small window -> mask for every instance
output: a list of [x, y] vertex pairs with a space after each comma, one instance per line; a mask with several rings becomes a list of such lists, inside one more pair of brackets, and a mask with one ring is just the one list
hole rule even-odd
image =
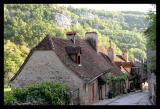
[[78, 64], [82, 64], [80, 62], [80, 56], [78, 56]]

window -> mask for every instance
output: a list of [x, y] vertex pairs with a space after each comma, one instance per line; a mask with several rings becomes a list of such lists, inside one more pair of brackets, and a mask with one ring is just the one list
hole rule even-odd
[[80, 56], [78, 56], [78, 64], [80, 64]]

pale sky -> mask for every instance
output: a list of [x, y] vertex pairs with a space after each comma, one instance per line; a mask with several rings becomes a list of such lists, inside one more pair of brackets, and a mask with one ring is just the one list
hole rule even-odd
[[114, 11], [134, 11], [147, 12], [151, 9], [155, 11], [156, 11], [151, 4], [57, 4], [59, 5], [68, 6], [70, 5], [75, 8], [85, 8], [92, 9], [101, 10], [105, 9], [103, 10]]

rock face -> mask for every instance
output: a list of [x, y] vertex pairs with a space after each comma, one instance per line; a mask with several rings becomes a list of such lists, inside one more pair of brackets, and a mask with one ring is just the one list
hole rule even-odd
[[94, 19], [96, 16], [91, 13], [85, 12], [81, 13], [78, 13], [79, 16], [84, 18], [87, 19]]
[[96, 29], [104, 29], [105, 27], [99, 24], [93, 24], [92, 27]]
[[78, 20], [74, 19], [73, 19], [71, 23], [73, 25], [78, 25], [79, 24]]
[[25, 14], [27, 18], [30, 18], [32, 15], [33, 14], [29, 11], [26, 11]]
[[60, 13], [55, 13], [54, 15], [57, 26], [64, 28], [70, 26], [72, 21], [71, 18], [68, 17]]
[[123, 22], [124, 23], [125, 22], [125, 18], [121, 17], [122, 18], [113, 18], [112, 21], [115, 22]]
[[10, 11], [10, 16], [12, 16], [12, 17], [16, 15], [16, 10], [12, 9]]

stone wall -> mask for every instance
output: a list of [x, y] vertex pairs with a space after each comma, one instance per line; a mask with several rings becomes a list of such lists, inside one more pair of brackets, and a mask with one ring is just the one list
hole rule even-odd
[[149, 74], [148, 78], [148, 82], [149, 88], [148, 86], [150, 94], [150, 99], [153, 104], [156, 104], [156, 75], [154, 73], [150, 73], [152, 74]]
[[44, 50], [46, 51], [34, 51], [32, 55], [28, 61], [24, 66], [20, 73], [11, 83], [11, 87], [22, 87], [31, 84], [38, 83], [44, 81], [60, 82], [65, 83], [71, 88], [74, 90], [82, 86], [83, 84], [82, 80], [73, 72], [66, 67], [65, 66], [60, 60], [57, 55], [56, 55], [54, 51], [48, 51]]

